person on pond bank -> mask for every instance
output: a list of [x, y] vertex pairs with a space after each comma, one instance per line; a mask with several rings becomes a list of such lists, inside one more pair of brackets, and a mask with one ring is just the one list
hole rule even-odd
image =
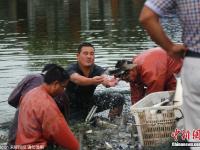
[[56, 103], [53, 98], [54, 96], [62, 94], [64, 90], [67, 85], [69, 78], [65, 70], [62, 67], [56, 66], [48, 70], [44, 75], [44, 83], [28, 92], [21, 100], [19, 107], [18, 127], [15, 145], [28, 148], [29, 147], [38, 146], [42, 149], [46, 148], [50, 144], [54, 144], [70, 150], [76, 150], [80, 149], [79, 142], [71, 131], [63, 115], [60, 111]]
[[[200, 111], [199, 107], [200, 105], [199, 101], [200, 97], [199, 91], [200, 87], [200, 78], [199, 74], [200, 68], [200, 35], [199, 37], [200, 29], [199, 25], [200, 21], [200, 0], [147, 0], [140, 15], [140, 21], [151, 37], [156, 43], [165, 49], [168, 53], [174, 57], [181, 57], [182, 54], [185, 53], [184, 61], [181, 73], [181, 78], [183, 89], [183, 105], [184, 123], [186, 132], [190, 133], [191, 136], [196, 134], [192, 131], [199, 130]], [[183, 44], [178, 44], [174, 42], [168, 37], [161, 24], [159, 20], [161, 17], [167, 13], [172, 12], [172, 9], [176, 11], [177, 18], [179, 19], [182, 29], [182, 38]], [[188, 140], [190, 142], [199, 142], [199, 138], [194, 137], [190, 136]], [[199, 147], [189, 147], [192, 149], [199, 149]]]
[[[169, 56], [166, 52], [166, 51], [159, 47], [156, 47], [143, 52], [135, 57], [133, 58], [132, 62], [128, 64], [129, 63], [125, 64], [126, 60], [117, 61], [116, 68], [121, 68], [125, 70], [130, 69], [129, 73], [128, 74], [127, 76], [122, 77], [122, 79], [127, 81], [130, 82], [131, 92], [131, 98], [132, 104], [134, 104], [144, 97], [146, 95], [154, 92], [175, 90], [176, 86], [176, 80], [174, 74], [176, 74], [180, 72], [182, 65], [183, 59], [181, 58], [173, 58]], [[132, 69], [128, 66], [132, 65]]]
[[[18, 124], [18, 118], [20, 99], [25, 96], [25, 94], [34, 88], [40, 86], [44, 81], [44, 74], [49, 70], [52, 68], [58, 66], [55, 64], [48, 64], [44, 66], [44, 67], [41, 74], [32, 74], [28, 75], [19, 82], [18, 84], [11, 93], [9, 97], [8, 98], [8, 102], [9, 104], [17, 109], [15, 113], [14, 118], [9, 129], [8, 136], [8, 145], [13, 145], [15, 144], [17, 128]], [[68, 98], [66, 94], [64, 93], [54, 97], [54, 99], [58, 106], [60, 110], [63, 114], [65, 117], [66, 121], [68, 121], [69, 110], [68, 105]]]
[[[69, 97], [70, 103], [70, 120], [75, 121], [79, 121], [85, 119], [92, 106], [95, 105], [98, 107], [97, 111], [101, 111], [106, 109], [111, 108], [109, 115], [109, 117], [113, 117], [121, 114], [122, 109], [124, 101], [124, 99], [123, 95], [119, 93], [109, 94], [108, 95], [107, 99], [105, 99], [95, 98], [94, 94], [95, 88], [96, 90], [97, 85], [102, 84], [107, 87], [111, 87], [116, 85], [118, 82], [118, 80], [114, 78], [107, 78], [104, 74], [105, 70], [101, 67], [97, 65], [94, 63], [95, 57], [95, 49], [93, 45], [89, 43], [83, 43], [78, 47], [77, 58], [77, 62], [69, 65], [67, 69], [68, 74], [69, 72], [70, 80], [68, 86], [67, 84], [66, 92]], [[101, 95], [99, 95], [95, 97], [100, 97], [104, 95], [99, 94]]]

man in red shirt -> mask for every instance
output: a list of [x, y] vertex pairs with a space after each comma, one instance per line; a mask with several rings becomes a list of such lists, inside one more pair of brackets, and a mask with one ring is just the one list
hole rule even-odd
[[27, 93], [22, 99], [19, 108], [18, 127], [16, 140], [15, 145], [15, 149], [43, 149], [49, 145], [47, 144], [55, 144], [70, 150], [78, 150], [80, 146], [79, 145], [78, 141], [70, 129], [63, 115], [60, 111], [56, 103], [52, 97], [60, 94], [64, 92], [64, 88], [66, 87], [69, 78], [65, 72], [64, 69], [58, 66], [55, 66], [49, 70], [45, 73], [44, 78], [44, 83], [38, 87], [35, 88]]
[[[159, 47], [156, 47], [143, 52], [135, 57], [134, 59], [133, 57], [132, 63], [135, 64], [133, 67], [129, 72], [128, 76], [127, 76], [123, 78], [122, 79], [130, 82], [131, 92], [131, 96], [132, 104], [136, 103], [138, 101], [143, 98], [147, 94], [160, 91], [164, 91], [175, 90], [176, 84], [176, 80], [174, 74], [176, 74], [180, 72], [183, 63], [183, 59], [181, 58], [173, 58], [168, 55], [166, 51]], [[116, 65], [116, 67], [120, 68], [123, 64], [119, 64], [121, 63], [119, 61]], [[126, 69], [126, 66], [125, 68], [122, 69]]]
[[[43, 82], [44, 78], [44, 74], [50, 69], [56, 66], [56, 64], [46, 64], [42, 70], [42, 72], [37, 74], [30, 74], [23, 78], [17, 85], [13, 90], [8, 98], [8, 104], [16, 108], [17, 109], [15, 113], [14, 117], [11, 123], [8, 134], [8, 143], [6, 144], [10, 145], [10, 146], [15, 144], [16, 134], [17, 133], [18, 117], [19, 109], [18, 109], [20, 101], [21, 98], [25, 96], [26, 92], [27, 93], [34, 88], [40, 86]], [[67, 95], [64, 92], [63, 94], [55, 96], [54, 99], [58, 106], [60, 110], [63, 114], [67, 122], [68, 122], [69, 114], [69, 110], [68, 103], [69, 103]]]

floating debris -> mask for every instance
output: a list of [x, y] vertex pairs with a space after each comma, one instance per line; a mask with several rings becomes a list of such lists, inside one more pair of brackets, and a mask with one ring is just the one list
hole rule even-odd
[[115, 124], [113, 124], [108, 121], [100, 119], [101, 118], [96, 118], [95, 123], [94, 122], [95, 126], [97, 126], [101, 128], [109, 128], [113, 129], [119, 127]]
[[112, 149], [113, 148], [112, 145], [107, 142], [105, 142], [105, 145], [106, 149]]
[[89, 130], [84, 133], [89, 134], [93, 132], [92, 130]]

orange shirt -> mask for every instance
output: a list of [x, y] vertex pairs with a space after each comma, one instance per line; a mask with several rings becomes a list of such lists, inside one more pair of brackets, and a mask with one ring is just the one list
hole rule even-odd
[[145, 51], [137, 56], [137, 57], [132, 61], [137, 64], [137, 69], [138, 75], [137, 79], [133, 82], [130, 83], [131, 89], [131, 96], [132, 104], [136, 103], [138, 101], [142, 98], [147, 94], [154, 92], [161, 91], [175, 90], [176, 84], [176, 80], [174, 76], [174, 73], [179, 73], [181, 69], [183, 63], [183, 59], [175, 59], [169, 56], [166, 51], [162, 49], [159, 47], [155, 48], [153, 48], [146, 51]]
[[41, 148], [42, 149], [47, 146], [47, 143], [53, 143], [61, 146], [68, 149], [73, 150], [78, 150], [79, 148], [79, 144], [73, 133], [71, 131], [63, 116], [52, 97], [48, 94], [44, 87], [42, 85], [36, 88], [35, 88], [29, 92], [24, 96], [20, 105], [19, 111], [18, 126], [16, 141], [15, 145], [19, 146], [23, 145], [27, 150], [29, 147], [33, 147], [36, 146]]

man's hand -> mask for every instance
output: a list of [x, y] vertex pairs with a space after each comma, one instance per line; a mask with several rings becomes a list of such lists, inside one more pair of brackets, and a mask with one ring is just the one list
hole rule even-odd
[[172, 46], [167, 52], [171, 57], [178, 58], [184, 57], [185, 54], [188, 49], [184, 44], [173, 44]]
[[160, 16], [151, 9], [149, 7], [145, 6], [144, 6], [142, 10], [140, 15], [139, 20], [142, 25], [146, 30], [150, 36], [153, 41], [160, 46], [165, 50], [166, 50], [168, 54], [172, 57], [177, 58], [183, 57], [185, 52], [187, 51], [187, 49], [185, 45], [181, 44], [175, 44], [168, 36], [162, 26], [160, 22]]
[[106, 87], [113, 87], [117, 85], [118, 83], [118, 79], [112, 76], [113, 77], [109, 76], [102, 75], [103, 78], [104, 76], [104, 80], [102, 84]]
[[93, 84], [97, 85], [103, 83], [104, 81], [104, 77], [102, 76], [96, 76], [92, 78], [91, 79]]
[[117, 85], [118, 83], [118, 79], [117, 79], [113, 77], [114, 78], [109, 79], [108, 84], [109, 87], [113, 87]]

